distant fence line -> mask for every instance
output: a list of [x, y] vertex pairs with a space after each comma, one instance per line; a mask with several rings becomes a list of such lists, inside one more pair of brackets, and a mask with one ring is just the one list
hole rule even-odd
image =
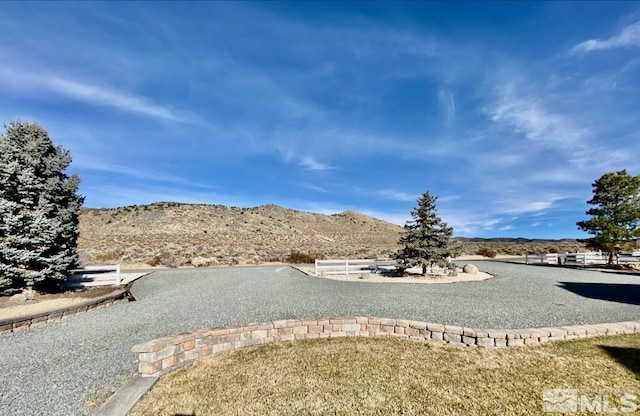
[[[525, 264], [552, 264], [581, 265], [606, 264], [608, 261], [608, 255], [601, 252], [587, 252], [583, 253], [567, 253], [561, 254], [555, 253], [533, 254], [525, 254]], [[629, 254], [622, 254], [614, 256], [614, 260], [616, 264], [622, 264], [627, 263], [640, 262], [640, 252], [634, 252]]]
[[386, 258], [384, 259], [342, 259], [320, 260], [315, 260], [315, 276], [326, 275], [337, 275], [352, 274], [370, 272], [376, 273], [380, 271], [382, 267], [392, 267], [396, 265], [395, 260]]

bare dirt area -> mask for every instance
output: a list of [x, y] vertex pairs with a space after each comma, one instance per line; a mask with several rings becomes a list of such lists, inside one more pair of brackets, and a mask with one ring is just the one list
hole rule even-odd
[[115, 288], [110, 286], [108, 287], [101, 287], [82, 289], [74, 289], [52, 294], [36, 293], [33, 303], [20, 303], [12, 302], [9, 296], [4, 296], [0, 297], [0, 319], [6, 319], [29, 315], [62, 308], [83, 302], [89, 299], [98, 297], [112, 292]]

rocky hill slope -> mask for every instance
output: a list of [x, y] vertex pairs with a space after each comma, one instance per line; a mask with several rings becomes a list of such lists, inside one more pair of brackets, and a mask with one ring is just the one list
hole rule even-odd
[[[349, 211], [333, 215], [314, 214], [268, 205], [252, 208], [241, 208], [216, 205], [181, 204], [169, 202], [161, 202], [156, 204], [105, 209], [86, 208], [81, 211], [79, 247], [83, 263], [112, 263], [178, 266], [191, 264], [197, 266], [244, 264], [258, 264], [268, 262], [300, 262], [311, 261], [315, 258], [364, 258], [387, 257], [398, 249], [397, 243], [402, 227], [355, 212]], [[583, 246], [574, 240], [480, 239], [461, 239], [464, 254], [513, 254], [518, 255], [527, 252], [555, 252], [584, 250]]]
[[401, 227], [361, 214], [349, 211], [333, 215], [324, 215], [297, 211], [271, 205], [249, 208], [242, 208], [214, 205], [200, 205], [169, 203], [156, 203], [149, 205], [124, 207], [112, 209], [83, 209], [80, 216], [80, 231], [79, 246], [84, 262], [161, 263], [194, 263], [205, 265], [228, 264], [256, 264], [271, 261], [285, 261], [293, 253], [299, 252], [315, 257], [378, 257], [387, 256], [395, 250]]

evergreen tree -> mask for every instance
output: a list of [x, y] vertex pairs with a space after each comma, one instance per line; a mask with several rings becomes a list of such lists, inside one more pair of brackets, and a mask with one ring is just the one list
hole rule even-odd
[[453, 229], [437, 216], [436, 201], [438, 197], [433, 196], [427, 191], [417, 200], [418, 206], [411, 211], [412, 219], [405, 224], [403, 234], [398, 242], [402, 248], [395, 256], [401, 270], [421, 265], [423, 274], [425, 274], [427, 267], [438, 266], [449, 270], [450, 274], [455, 274], [456, 266], [450, 262], [450, 258], [458, 256], [461, 248], [451, 240]]
[[60, 146], [54, 146], [47, 132], [37, 124], [17, 121], [5, 126], [5, 133], [0, 136], [0, 280], [10, 281], [13, 287], [32, 287], [49, 279], [64, 280], [69, 270], [77, 266], [78, 212], [85, 198], [77, 194], [79, 179], [78, 175], [69, 176], [64, 172], [71, 162], [71, 154]]
[[594, 206], [585, 213], [592, 217], [588, 220], [577, 222], [578, 228], [595, 236], [584, 241], [591, 248], [609, 253], [609, 264], [613, 263], [613, 254], [625, 249], [633, 249], [636, 239], [640, 238], [640, 176], [632, 176], [623, 170], [618, 172], [606, 173], [593, 183], [593, 198], [586, 203]]

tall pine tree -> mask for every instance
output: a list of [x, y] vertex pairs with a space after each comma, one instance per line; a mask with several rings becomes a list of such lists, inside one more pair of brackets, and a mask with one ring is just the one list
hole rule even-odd
[[80, 178], [76, 175], [68, 176], [65, 171], [71, 162], [71, 154], [60, 146], [54, 146], [46, 130], [35, 123], [17, 121], [5, 126], [5, 133], [0, 136], [0, 279], [6, 283], [10, 281], [13, 287], [31, 287], [49, 280], [62, 280], [78, 262], [77, 246], [78, 228], [78, 213], [84, 198], [77, 194]]
[[407, 222], [404, 227], [404, 232], [399, 241], [401, 249], [395, 256], [401, 270], [417, 266], [422, 266], [422, 274], [425, 274], [428, 267], [438, 266], [448, 270], [450, 274], [455, 274], [456, 266], [450, 262], [450, 258], [458, 256], [460, 251], [459, 246], [451, 240], [453, 229], [437, 216], [436, 201], [438, 197], [433, 196], [427, 191], [417, 200], [418, 206], [411, 211], [413, 220]]
[[609, 264], [613, 263], [614, 253], [627, 249], [635, 249], [635, 241], [640, 238], [640, 175], [632, 176], [625, 170], [617, 172], [606, 173], [592, 184], [593, 198], [586, 203], [594, 206], [585, 213], [592, 218], [577, 222], [578, 228], [595, 236], [581, 241], [588, 243], [588, 247], [609, 253]]

